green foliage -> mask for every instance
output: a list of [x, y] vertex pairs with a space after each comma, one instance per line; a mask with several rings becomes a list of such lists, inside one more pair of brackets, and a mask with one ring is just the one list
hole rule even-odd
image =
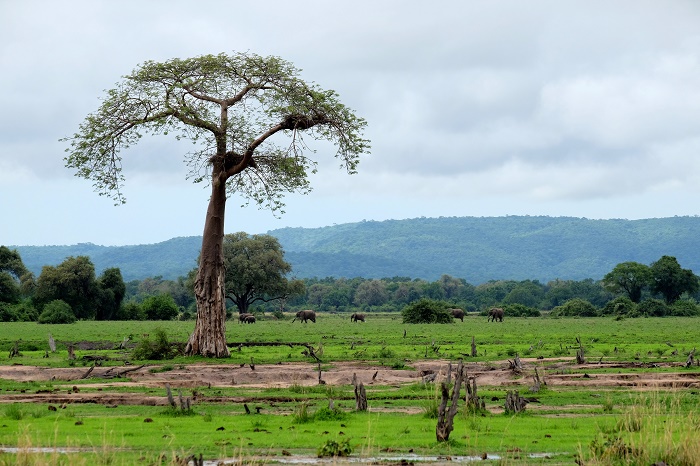
[[610, 301], [602, 308], [601, 313], [603, 315], [608, 315], [628, 317], [635, 317], [639, 314], [638, 305], [626, 296], [620, 296]]
[[541, 312], [537, 309], [520, 304], [511, 304], [509, 305], [504, 305], [503, 307], [505, 314], [509, 317], [541, 317]]
[[590, 317], [594, 317], [598, 315], [598, 309], [589, 302], [579, 298], [574, 298], [564, 303], [563, 305], [555, 307], [552, 311], [550, 315], [560, 317], [567, 316]]
[[143, 301], [141, 307], [148, 320], [171, 320], [177, 317], [179, 309], [172, 296], [165, 294], [157, 294], [159, 295], [150, 296]]
[[670, 316], [683, 316], [694, 317], [700, 315], [700, 309], [698, 305], [695, 301], [689, 300], [676, 300], [670, 307]]
[[313, 419], [316, 421], [336, 421], [343, 420], [347, 418], [347, 413], [346, 413], [337, 407], [331, 408], [325, 406], [318, 409], [313, 415]]
[[44, 310], [39, 316], [37, 322], [41, 324], [70, 324], [76, 322], [76, 318], [69, 304], [61, 300], [53, 300], [44, 306]]
[[121, 305], [117, 312], [115, 316], [115, 320], [135, 320], [142, 321], [147, 319], [147, 315], [142, 306], [135, 302], [128, 302]]
[[614, 293], [625, 293], [630, 300], [634, 303], [639, 303], [642, 297], [642, 292], [650, 285], [652, 276], [650, 267], [636, 262], [624, 262], [615, 266], [612, 271], [605, 275], [603, 282], [605, 288]]
[[401, 312], [404, 323], [420, 324], [421, 323], [453, 323], [453, 317], [449, 310], [449, 304], [443, 301], [436, 301], [424, 298], [415, 303], [405, 306]]
[[177, 353], [172, 344], [169, 342], [167, 334], [164, 329], [156, 329], [154, 341], [151, 341], [150, 337], [146, 337], [137, 344], [132, 353], [132, 357], [137, 360], [165, 360], [174, 358]]
[[324, 444], [319, 447], [317, 451], [317, 455], [319, 458], [330, 457], [347, 457], [352, 453], [352, 449], [349, 443], [349, 439], [343, 439], [339, 441], [328, 439]]
[[69, 257], [57, 266], [44, 266], [40, 275], [37, 280], [37, 286], [35, 292], [35, 300], [40, 308], [47, 303], [54, 300], [61, 300], [67, 303], [77, 319], [91, 319], [95, 317], [96, 308], [95, 303], [98, 292], [98, 286], [95, 276], [95, 269], [89, 257], [84, 256]]
[[658, 299], [650, 298], [641, 302], [638, 306], [638, 311], [639, 315], [649, 317], [663, 317], [669, 315], [669, 308], [667, 304], [663, 301]]
[[276, 237], [268, 235], [249, 235], [244, 232], [224, 235], [225, 286], [227, 297], [237, 308], [240, 313], [249, 312], [249, 307], [257, 301], [274, 302], [304, 293], [304, 283], [298, 280], [289, 280], [285, 277], [292, 269], [290, 264], [284, 260], [284, 252]]
[[692, 270], [682, 269], [676, 258], [669, 256], [664, 256], [650, 265], [651, 275], [651, 291], [656, 294], [661, 294], [668, 305], [678, 300], [685, 293], [691, 294], [697, 292], [700, 287], [700, 283], [698, 277], [693, 274]]

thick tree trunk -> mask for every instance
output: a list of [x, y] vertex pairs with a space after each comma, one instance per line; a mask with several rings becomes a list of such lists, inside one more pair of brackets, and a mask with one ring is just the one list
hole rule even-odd
[[223, 253], [224, 219], [226, 198], [225, 181], [219, 178], [214, 177], [212, 185], [212, 192], [205, 221], [199, 267], [195, 282], [195, 294], [197, 305], [197, 318], [194, 331], [190, 337], [185, 349], [185, 354], [220, 358], [229, 357], [230, 353], [226, 345], [225, 333], [226, 311], [226, 302], [224, 284], [224, 260]]

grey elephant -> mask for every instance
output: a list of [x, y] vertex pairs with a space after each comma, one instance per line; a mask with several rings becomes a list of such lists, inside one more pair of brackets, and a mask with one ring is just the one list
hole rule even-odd
[[297, 312], [295, 317], [292, 322], [294, 322], [298, 317], [302, 323], [306, 323], [309, 319], [310, 320], [315, 323], [316, 323], [316, 315], [315, 311], [311, 310], [303, 310]]
[[365, 322], [365, 314], [359, 313], [353, 313], [351, 316], [351, 322], [356, 322], [360, 321]]
[[254, 314], [248, 313], [242, 313], [240, 314], [239, 315], [239, 323], [246, 323], [246, 319], [248, 316], [252, 316]]
[[463, 323], [464, 315], [465, 317], [465, 313], [462, 309], [454, 308], [456, 309], [451, 309], [449, 310], [454, 318], [456, 319], [460, 319]]
[[256, 322], [256, 318], [254, 315], [250, 314], [245, 317], [245, 323], [250, 324], [254, 323]]
[[501, 308], [491, 308], [488, 313], [488, 317], [487, 321], [491, 321], [495, 322], [497, 319], [499, 322], [503, 322], [504, 312], [505, 311]]

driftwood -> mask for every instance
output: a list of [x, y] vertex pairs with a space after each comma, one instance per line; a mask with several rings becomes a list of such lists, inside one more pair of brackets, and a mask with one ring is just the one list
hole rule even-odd
[[[444, 380], [441, 384], [441, 402], [438, 408], [438, 419], [436, 427], [436, 438], [438, 442], [449, 441], [449, 436], [453, 429], [453, 420], [458, 410], [459, 397], [463, 380], [465, 377], [466, 373], [461, 360], [456, 371], [454, 384], [451, 395], [449, 392], [449, 385]], [[449, 408], [448, 401], [450, 402]]]
[[[312, 344], [297, 342], [226, 342], [227, 346], [232, 347], [237, 347], [239, 353], [243, 347], [268, 346], [289, 346], [291, 349], [295, 346], [302, 346], [307, 349], [301, 353], [306, 356], [313, 357], [318, 362], [322, 362], [317, 355], [317, 353]], [[322, 354], [322, 345], [319, 349], [321, 356]]]

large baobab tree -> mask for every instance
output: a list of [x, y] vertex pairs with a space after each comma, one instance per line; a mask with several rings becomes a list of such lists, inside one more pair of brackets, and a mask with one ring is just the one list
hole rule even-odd
[[330, 141], [337, 149], [336, 156], [349, 173], [355, 173], [361, 154], [369, 152], [369, 141], [362, 137], [366, 122], [340, 102], [336, 93], [299, 78], [300, 70], [278, 57], [264, 57], [247, 53], [200, 56], [188, 59], [174, 59], [160, 63], [149, 61], [142, 64], [107, 93], [99, 109], [86, 117], [76, 134], [63, 140], [71, 143], [65, 160], [67, 168], [76, 169], [77, 175], [92, 181], [96, 191], [112, 197], [117, 204], [124, 202], [121, 151], [138, 142], [143, 133], [164, 134], [175, 131], [176, 137], [193, 140], [196, 149], [185, 158], [195, 182], [208, 181], [212, 190], [206, 214], [199, 267], [195, 281], [198, 320], [186, 346], [186, 354], [225, 358], [230, 355], [225, 340], [225, 302], [223, 245], [226, 198], [236, 192], [260, 207], [282, 212], [284, 194], [290, 192], [308, 193], [310, 189], [308, 174], [315, 172], [316, 163], [306, 156], [307, 146], [302, 137]]

